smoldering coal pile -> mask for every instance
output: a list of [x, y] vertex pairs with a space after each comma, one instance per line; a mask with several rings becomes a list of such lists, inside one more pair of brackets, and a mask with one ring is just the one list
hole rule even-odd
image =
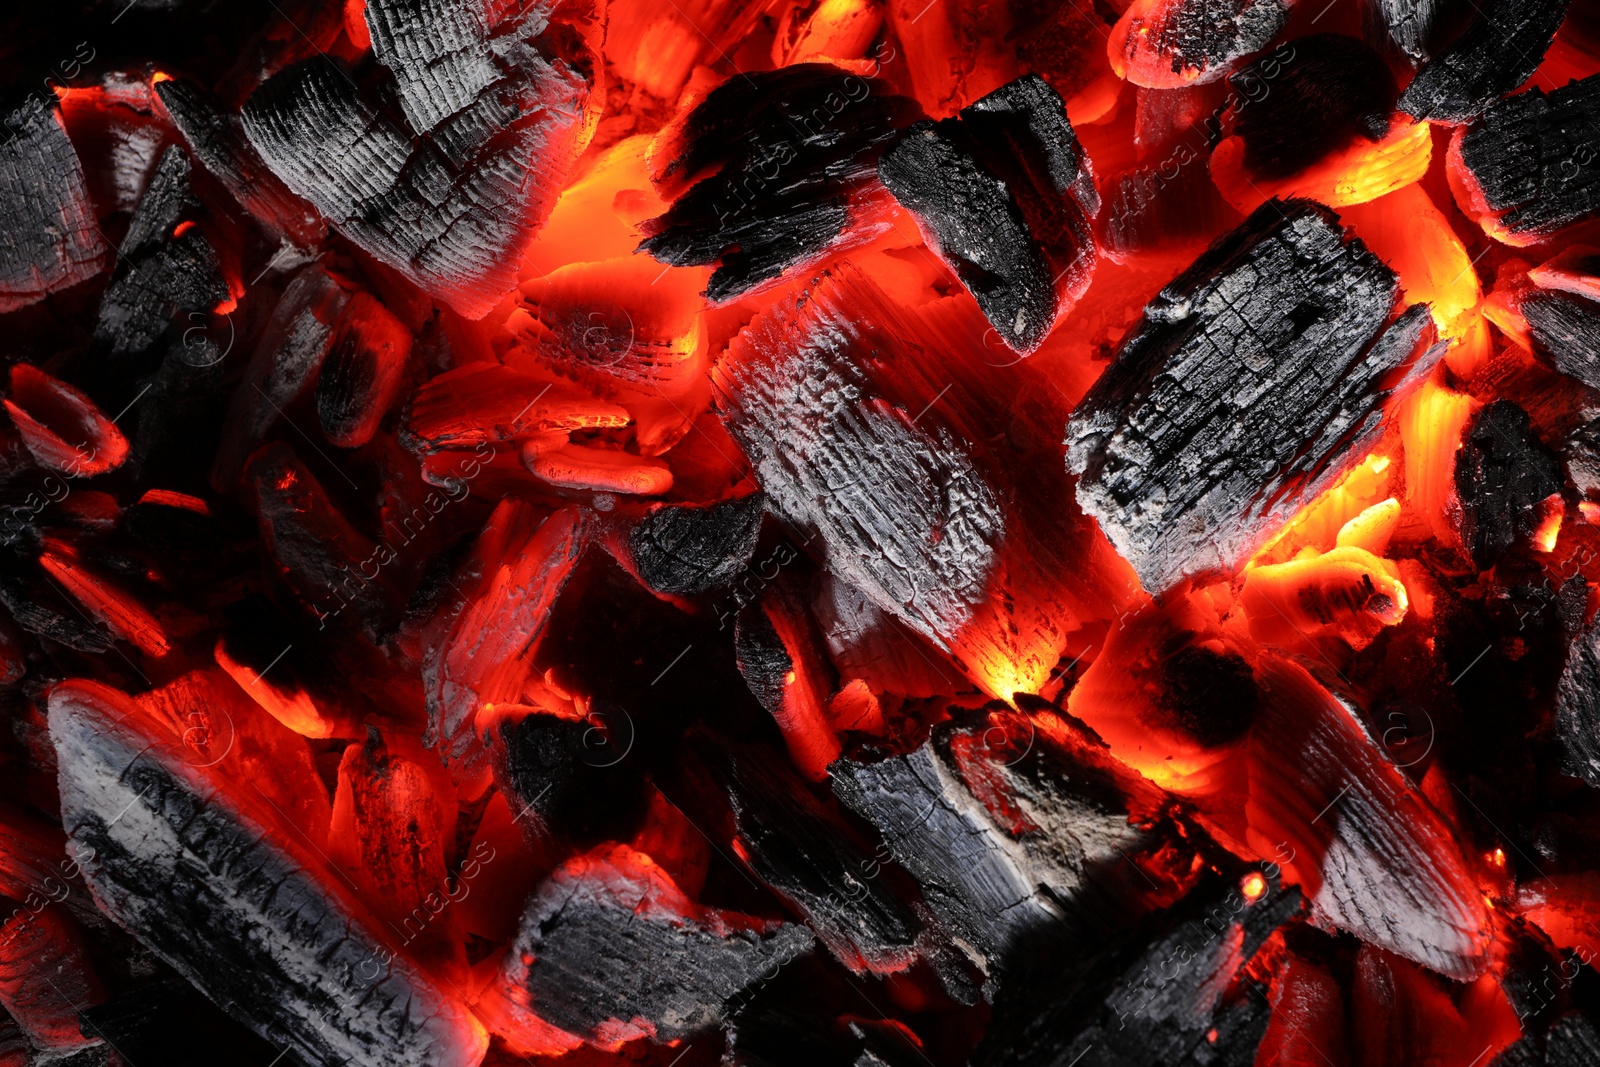
[[651, 1065], [658, 1067], [1509, 1067], [1600, 1064], [1600, 125], [1600, 22], [1591, 5], [1539, 0], [257, 0], [69, 0], [0, 14], [0, 814], [0, 1067]]

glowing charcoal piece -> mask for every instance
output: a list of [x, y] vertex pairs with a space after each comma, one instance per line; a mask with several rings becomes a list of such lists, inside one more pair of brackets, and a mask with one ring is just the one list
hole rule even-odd
[[1499, 400], [1482, 409], [1469, 424], [1456, 462], [1455, 481], [1462, 514], [1460, 535], [1480, 566], [1487, 567], [1516, 545], [1531, 539], [1539, 522], [1538, 505], [1563, 488], [1558, 460], [1531, 432], [1528, 414], [1510, 400]]
[[1266, 47], [1286, 25], [1293, 0], [1134, 0], [1117, 22], [1107, 44], [1114, 70], [1135, 84], [1151, 88], [1177, 88], [1219, 80], [1248, 56]]
[[1288, 518], [1364, 455], [1377, 435], [1384, 401], [1425, 377], [1440, 353], [1438, 348], [1413, 358], [1431, 325], [1425, 308], [1414, 307], [1389, 326], [1397, 292], [1395, 276], [1317, 204], [1269, 202], [1201, 257], [1151, 302], [1107, 369], [1074, 411], [1066, 428], [1071, 467], [1080, 477], [1076, 495], [1154, 595], [1163, 593], [1185, 578], [1234, 570]]
[[1475, 6], [1472, 21], [1458, 37], [1422, 66], [1399, 100], [1399, 108], [1416, 118], [1449, 123], [1466, 122], [1490, 107], [1499, 97], [1517, 88], [1535, 72], [1563, 22], [1570, 0], [1487, 0], [1480, 6]]

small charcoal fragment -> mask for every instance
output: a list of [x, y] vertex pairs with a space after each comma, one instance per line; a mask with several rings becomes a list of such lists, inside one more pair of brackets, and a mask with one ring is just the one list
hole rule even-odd
[[1562, 489], [1561, 467], [1553, 454], [1531, 433], [1529, 415], [1511, 400], [1497, 400], [1485, 407], [1471, 421], [1456, 460], [1455, 483], [1462, 510], [1461, 535], [1480, 568], [1488, 568], [1519, 542], [1525, 542], [1533, 535], [1541, 517], [1537, 505]]
[[357, 448], [371, 439], [381, 421], [399, 396], [413, 340], [410, 331], [382, 303], [363, 291], [351, 295], [317, 379], [315, 398], [319, 420], [329, 441], [341, 448]]
[[775, 975], [783, 965], [809, 949], [813, 939], [805, 926], [767, 921], [693, 904], [649, 856], [616, 844], [577, 857], [556, 870], [531, 897], [499, 976], [499, 988], [514, 1019], [545, 1040], [550, 1027], [603, 1046], [638, 1037], [675, 1042], [721, 1022], [729, 1000]]
[[1108, 43], [1114, 68], [1135, 84], [1149, 88], [1180, 88], [1216, 81], [1235, 67], [1241, 60], [1266, 47], [1287, 24], [1291, 0], [1134, 0], [1118, 21]]
[[[79, 854], [97, 904], [233, 1016], [310, 1065], [389, 1064], [417, 1067], [475, 1067], [486, 1049], [488, 1035], [466, 1007], [390, 946], [381, 927], [319, 858], [316, 841], [327, 833], [328, 805], [304, 742], [253, 709], [229, 681], [190, 676], [137, 702], [96, 682], [68, 682], [51, 691], [50, 734], [58, 754], [63, 820]], [[213, 732], [201, 748], [182, 740], [197, 708], [210, 713]]]
[[101, 301], [94, 336], [115, 361], [146, 353], [169, 327], [177, 314], [183, 327], [194, 325], [188, 317], [211, 311], [231, 296], [215, 249], [192, 221], [199, 204], [191, 189], [191, 164], [184, 150], [174, 146], [166, 151], [133, 217], [119, 251], [117, 270]]
[[948, 120], [914, 125], [879, 164], [879, 178], [915, 217], [927, 241], [944, 258], [977, 301], [1003, 342], [1019, 353], [1032, 353], [1087, 289], [1096, 262], [1089, 218], [1098, 212], [1099, 202], [1086, 156], [1076, 138], [1059, 95], [1038, 75], [1027, 75], [987, 95]]
[[628, 837], [644, 808], [643, 781], [630, 762], [609, 749], [623, 749], [622, 739], [600, 738], [612, 718], [604, 707], [591, 719], [564, 719], [541, 713], [499, 722], [493, 748], [495, 780], [516, 814], [519, 827], [532, 845], [547, 845], [551, 838], [584, 846]]
[[753, 873], [793, 907], [841, 963], [857, 972], [893, 973], [906, 970], [916, 958], [914, 946], [920, 925], [909, 907], [896, 896], [871, 848], [828, 811], [778, 756], [769, 750], [734, 746], [709, 738], [700, 749], [725, 791], [733, 813], [739, 854]]
[[1600, 215], [1600, 96], [1600, 75], [1595, 75], [1547, 93], [1537, 87], [1489, 106], [1475, 122], [1456, 133], [1451, 146], [1451, 166], [1457, 200], [1463, 211], [1506, 242], [1521, 246], [1545, 240], [1564, 227]]
[[992, 1025], [972, 1059], [973, 1067], [1056, 1067], [1076, 1063], [1094, 1067], [1167, 1067], [1171, 1065], [1250, 1067], [1271, 1013], [1263, 990], [1244, 970], [1270, 936], [1302, 912], [1304, 901], [1298, 888], [1282, 889], [1258, 871], [1254, 890], [1248, 894], [1236, 885], [1212, 877], [1175, 908], [1147, 944], [1116, 943], [1068, 968], [1042, 966], [1034, 982], [1013, 985], [997, 1000]]
[[1482, 4], [1474, 4], [1475, 18], [1465, 31], [1436, 56], [1425, 63], [1399, 99], [1399, 108], [1416, 118], [1448, 123], [1468, 122], [1501, 96], [1523, 84], [1537, 69], [1561, 25], [1570, 0], [1483, 0]]
[[691, 597], [730, 582], [751, 562], [765, 511], [765, 498], [760, 493], [703, 507], [660, 505], [632, 529], [628, 539], [634, 565], [645, 584], [657, 592]]
[[1331, 211], [1308, 201], [1268, 202], [1156, 296], [1124, 341], [1115, 359], [1074, 411], [1066, 428], [1071, 469], [1080, 475], [1077, 499], [1137, 571], [1147, 590], [1159, 595], [1188, 576], [1231, 571], [1375, 439], [1386, 398], [1426, 375], [1441, 352], [1434, 348], [1403, 371], [1429, 326], [1426, 307], [1413, 307], [1386, 330], [1397, 292], [1394, 273], [1340, 227]]
[[885, 144], [916, 110], [909, 101], [880, 92], [876, 83], [826, 63], [806, 63], [731, 77], [661, 135], [655, 178], [669, 188], [694, 182], [663, 215], [643, 225], [647, 238], [639, 247], [661, 262], [678, 265], [716, 265], [705, 296], [719, 304], [753, 292], [797, 268], [882, 234], [888, 228], [878, 211], [881, 194], [871, 179]]
[[0, 144], [0, 313], [10, 312], [85, 281], [99, 273], [108, 250], [89, 199], [82, 166], [63, 125], [59, 109], [52, 97], [49, 108], [33, 101], [4, 119]]
[[1387, 135], [1398, 90], [1384, 60], [1356, 38], [1333, 34], [1319, 34], [1294, 40], [1292, 57], [1282, 62], [1275, 54], [1247, 66], [1229, 78], [1239, 98], [1234, 132], [1245, 140], [1244, 162], [1253, 175], [1273, 179], [1291, 176], [1360, 135], [1373, 143]]
[[1383, 39], [1414, 65], [1431, 58], [1439, 42], [1440, 33], [1451, 6], [1447, 0], [1366, 0], [1364, 7], [1368, 18], [1368, 38], [1376, 41]]

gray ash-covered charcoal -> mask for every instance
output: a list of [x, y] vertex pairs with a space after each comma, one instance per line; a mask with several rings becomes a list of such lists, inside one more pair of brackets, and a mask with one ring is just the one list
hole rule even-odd
[[497, 989], [513, 1018], [541, 1028], [543, 1023], [599, 1044], [640, 1037], [676, 1042], [723, 1022], [730, 1002], [776, 976], [780, 967], [812, 947], [813, 936], [804, 925], [775, 922], [694, 905], [651, 858], [624, 845], [613, 844], [572, 859], [549, 876], [529, 900], [502, 967]]
[[1504, 94], [1515, 89], [1534, 74], [1561, 25], [1570, 0], [1483, 0], [1473, 5], [1473, 19], [1465, 31], [1422, 67], [1400, 98], [1399, 108], [1416, 118], [1455, 124], [1470, 120]]
[[830, 782], [844, 804], [880, 831], [889, 854], [917, 880], [926, 901], [957, 946], [994, 982], [1063, 950], [1080, 951], [1138, 912], [1137, 895], [1149, 886], [1135, 858], [1166, 841], [1160, 830], [1143, 830], [1129, 823], [1130, 805], [1158, 793], [1153, 787], [1116, 772], [1094, 742], [1069, 725], [1060, 736], [1078, 739], [1075, 752], [1057, 747], [1024, 713], [998, 709], [935, 727], [929, 740], [906, 753], [859, 752], [832, 765]]
[[1088, 288], [1096, 260], [1090, 220], [1100, 208], [1087, 157], [1077, 140], [1060, 97], [1039, 75], [1027, 75], [998, 89], [963, 109], [957, 118], [914, 124], [879, 164], [879, 178], [916, 219], [925, 237], [970, 291], [1003, 342], [1018, 353], [1033, 352]]
[[1455, 484], [1462, 511], [1461, 532], [1463, 541], [1480, 567], [1487, 568], [1517, 544], [1531, 537], [1542, 519], [1538, 505], [1562, 489], [1561, 467], [1553, 454], [1532, 433], [1528, 414], [1511, 400], [1496, 400], [1476, 414], [1469, 426], [1456, 459]]
[[1425, 376], [1441, 353], [1437, 347], [1412, 360], [1430, 327], [1426, 307], [1413, 307], [1390, 324], [1398, 292], [1394, 273], [1340, 226], [1334, 213], [1312, 201], [1268, 202], [1158, 294], [1124, 340], [1113, 362], [1076, 408], [1066, 426], [1070, 468], [1080, 476], [1076, 498], [1135, 569], [1148, 592], [1160, 595], [1188, 577], [1232, 571], [1301, 506], [1363, 455], [1378, 434], [1385, 400]]
[[101, 270], [108, 250], [89, 199], [83, 168], [53, 100], [49, 108], [32, 100], [6, 117], [0, 125], [0, 314], [13, 311], [90, 279]]

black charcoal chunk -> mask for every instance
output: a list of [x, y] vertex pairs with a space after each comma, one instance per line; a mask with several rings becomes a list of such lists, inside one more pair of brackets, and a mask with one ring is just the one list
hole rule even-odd
[[1511, 400], [1498, 400], [1481, 409], [1470, 424], [1456, 459], [1455, 483], [1462, 510], [1461, 537], [1480, 568], [1488, 568], [1515, 545], [1532, 537], [1542, 517], [1538, 507], [1547, 497], [1562, 491], [1561, 467], [1553, 454], [1531, 433], [1529, 415]]
[[1423, 65], [1400, 98], [1399, 108], [1416, 118], [1449, 123], [1468, 122], [1505, 93], [1512, 91], [1534, 74], [1561, 25], [1570, 0], [1482, 0], [1474, 5], [1475, 15], [1467, 29], [1436, 56]]
[[[482, 317], [516, 283], [520, 251], [552, 207], [571, 163], [583, 145], [589, 78], [575, 66], [580, 59], [553, 55], [546, 47], [570, 41], [571, 26], [551, 22], [552, 5], [418, 4], [395, 0], [371, 0], [364, 9], [376, 56], [394, 78], [394, 85], [358, 86], [353, 73], [325, 58], [313, 58], [278, 72], [254, 92], [243, 109], [244, 132], [274, 174], [367, 252], [416, 280], [426, 291], [468, 317]], [[400, 115], [385, 106], [397, 90]]]
[[575, 721], [534, 713], [518, 720], [503, 720], [499, 727], [494, 764], [495, 781], [516, 813], [519, 827], [535, 846], [544, 845], [547, 836], [584, 845], [627, 837], [644, 808], [644, 781], [631, 762], [618, 756], [631, 748], [632, 737], [603, 737], [607, 728], [626, 729], [627, 717], [601, 704], [594, 721]]
[[1521, 245], [1544, 239], [1566, 226], [1600, 214], [1600, 90], [1600, 75], [1595, 75], [1548, 93], [1536, 87], [1492, 105], [1460, 135], [1460, 159], [1485, 206], [1499, 215], [1497, 225]]
[[1086, 289], [1096, 259], [1088, 221], [1100, 207], [1085, 154], [1078, 143], [1059, 95], [1038, 75], [1027, 75], [981, 98], [952, 119], [915, 124], [884, 157], [877, 171], [886, 188], [915, 216], [925, 236], [969, 290], [1002, 340], [1017, 353], [1033, 352]]
[[514, 1011], [524, 1011], [571, 1034], [602, 1042], [622, 1036], [649, 1036], [660, 1042], [677, 1041], [723, 1022], [729, 1002], [776, 976], [780, 967], [811, 948], [812, 936], [803, 925], [762, 922], [739, 914], [702, 908], [688, 901], [648, 857], [619, 844], [571, 860], [546, 879], [530, 899], [502, 967], [500, 983]]
[[1076, 408], [1066, 427], [1069, 465], [1080, 477], [1076, 495], [1153, 594], [1163, 593], [1188, 576], [1230, 572], [1301, 506], [1340, 475], [1344, 459], [1361, 456], [1378, 432], [1385, 399], [1429, 371], [1442, 350], [1434, 348], [1401, 374], [1429, 327], [1427, 308], [1414, 306], [1387, 328], [1397, 293], [1395, 275], [1359, 241], [1346, 235], [1329, 209], [1309, 201], [1273, 201], [1217, 243], [1149, 303], [1112, 363]]
[[1282, 61], [1276, 54], [1251, 64], [1229, 77], [1239, 99], [1234, 128], [1245, 144], [1245, 163], [1252, 174], [1276, 180], [1296, 173], [1359, 136], [1375, 142], [1386, 136], [1398, 91], [1385, 60], [1358, 39], [1328, 32], [1294, 40], [1292, 57]]
[[1556, 734], [1563, 753], [1563, 762], [1567, 772], [1583, 779], [1592, 786], [1600, 787], [1600, 627], [1589, 627], [1573, 638], [1556, 690]]
[[1369, 39], [1387, 42], [1387, 47], [1396, 50], [1414, 65], [1429, 59], [1435, 52], [1451, 8], [1450, 0], [1365, 0], [1364, 9], [1367, 19]]
[[182, 316], [178, 325], [184, 329], [231, 296], [216, 251], [192, 221], [199, 204], [191, 189], [191, 163], [183, 150], [175, 146], [167, 149], [133, 215], [121, 246], [114, 278], [101, 299], [94, 337], [114, 361], [146, 353], [167, 332], [175, 316]]
[[401, 957], [362, 919], [358, 904], [326, 884], [313, 868], [315, 853], [294, 839], [286, 817], [279, 821], [264, 801], [243, 800], [251, 786], [240, 780], [225, 784], [206, 768], [186, 763], [155, 744], [126, 704], [95, 683], [68, 683], [50, 693], [50, 736], [58, 755], [63, 822], [79, 856], [94, 857], [82, 865], [97, 905], [236, 1019], [310, 1065], [387, 1064], [417, 1067], [475, 1067], [486, 1044], [467, 1010]]
[[1301, 912], [1304, 901], [1298, 888], [1283, 889], [1260, 874], [1263, 892], [1251, 901], [1234, 885], [1209, 877], [1167, 916], [1153, 937], [1141, 944], [1126, 938], [1068, 968], [1042, 966], [1029, 983], [1013, 983], [997, 1001], [989, 1030], [971, 1060], [974, 1067], [1168, 1067], [1172, 1065], [1250, 1067], [1270, 1014], [1265, 988], [1240, 973], [1270, 935]]
[[765, 510], [765, 497], [760, 493], [703, 507], [660, 505], [634, 527], [628, 538], [635, 567], [643, 583], [658, 593], [693, 596], [729, 583], [748, 565], [755, 551]]
[[99, 272], [108, 249], [101, 234], [89, 199], [82, 166], [62, 123], [58, 106], [45, 107], [33, 100], [0, 123], [0, 314], [13, 311], [92, 278]]
[[895, 971], [905, 968], [915, 956], [914, 946], [920, 925], [910, 907], [895, 895], [874, 852], [818, 800], [782, 757], [768, 749], [735, 745], [723, 739], [705, 739], [699, 750], [727, 795], [741, 848], [738, 852], [754, 875], [793, 907], [841, 962], [855, 970]]
[[[1130, 825], [1126, 797], [1105, 769], [1069, 762], [1048, 747], [1024, 714], [1000, 710], [934, 728], [930, 738], [911, 752], [885, 755], [866, 750], [830, 766], [832, 788], [844, 804], [880, 831], [890, 856], [916, 879], [924, 898], [957, 945], [991, 980], [1009, 968], [1026, 970], [1028, 961], [1093, 943], [1126, 914], [1128, 891], [1119, 880], [1132, 856], [1146, 849], [1157, 836]], [[974, 793], [973, 782], [980, 783], [985, 796]]]
[[1584, 1067], [1600, 1062], [1600, 1031], [1585, 1012], [1573, 1012], [1554, 1022], [1546, 1036], [1545, 1067]]
[[1521, 302], [1520, 309], [1536, 348], [1550, 359], [1558, 371], [1575, 378], [1593, 388], [1600, 388], [1600, 303], [1570, 292], [1551, 290], [1540, 290], [1528, 293]]
[[[17, 574], [0, 577], [0, 602], [24, 631], [79, 651], [92, 654], [108, 652], [116, 639], [102, 627], [91, 622], [74, 603], [63, 596], [52, 595], [53, 591], [42, 584]], [[36, 572], [39, 579], [48, 579], [41, 569]]]
[[1288, 24], [1290, 0], [1168, 0], [1154, 9], [1147, 20], [1139, 20], [1129, 28], [1141, 39], [1130, 45], [1165, 64], [1169, 59], [1171, 73], [1200, 84], [1216, 79], [1235, 62], [1266, 47]]
[[857, 235], [852, 205], [871, 201], [872, 178], [884, 145], [913, 113], [911, 102], [877, 91], [877, 83], [825, 63], [802, 63], [775, 70], [734, 76], [708, 94], [667, 136], [669, 160], [661, 170], [665, 181], [694, 182], [664, 214], [646, 223], [641, 249], [665, 264], [716, 265], [705, 295], [715, 303], [730, 301], [822, 256]]

